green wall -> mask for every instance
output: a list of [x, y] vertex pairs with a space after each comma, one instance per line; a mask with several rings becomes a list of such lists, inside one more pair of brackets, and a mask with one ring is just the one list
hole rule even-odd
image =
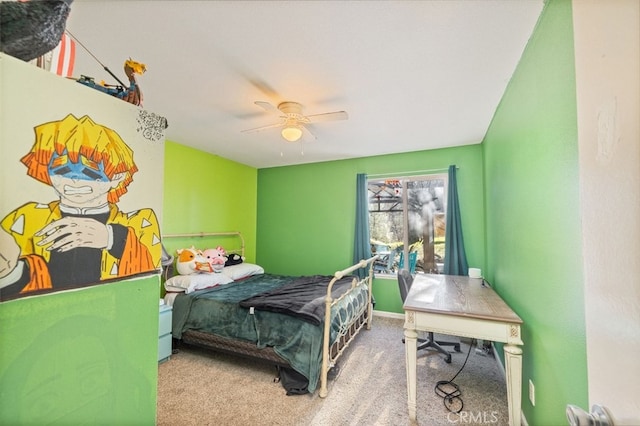
[[0, 304], [0, 424], [6, 425], [75, 424], [154, 425], [156, 415], [159, 275], [155, 275], [87, 288], [80, 291], [72, 291], [15, 300]]
[[[483, 143], [485, 162], [487, 269], [485, 273], [501, 295], [523, 319], [524, 362], [523, 381], [523, 411], [530, 425], [549, 425], [566, 424], [565, 408], [567, 403], [588, 407], [586, 353], [581, 248], [575, 79], [571, 1], [553, 0], [547, 2], [534, 33], [510, 82]], [[531, 378], [536, 390], [536, 407], [529, 402], [528, 382]]]
[[[163, 233], [241, 230], [247, 241], [248, 256], [274, 274], [330, 274], [351, 264], [355, 210], [355, 174], [390, 174], [419, 170], [445, 169], [451, 164], [458, 164], [458, 186], [469, 266], [480, 267], [496, 289], [524, 321], [523, 411], [530, 425], [566, 424], [565, 407], [568, 402], [588, 407], [579, 205], [576, 108], [571, 3], [567, 0], [548, 0], [536, 29], [511, 80], [482, 145], [478, 145], [258, 170], [167, 141], [165, 155], [165, 194], [163, 214]], [[402, 313], [396, 279], [375, 279], [376, 310]], [[528, 401], [528, 379], [536, 385], [536, 407]], [[212, 191], [219, 197], [208, 196]]]
[[[164, 191], [162, 229], [163, 234], [174, 234], [208, 232], [241, 231], [245, 240], [247, 261], [254, 262], [256, 250], [256, 237], [257, 169], [172, 142], [166, 141], [165, 148]], [[173, 238], [167, 238], [162, 241], [172, 254], [177, 249], [201, 240]], [[204, 249], [208, 240], [204, 239], [200, 248], [196, 243], [197, 248]], [[228, 245], [223, 242], [223, 246], [233, 246], [237, 241], [229, 241]]]
[[[294, 275], [313, 274], [331, 274], [352, 264], [355, 218], [356, 173], [393, 174], [422, 170], [446, 170], [452, 163], [459, 167], [457, 174], [465, 243], [470, 265], [484, 268], [485, 259], [482, 149], [479, 144], [460, 147], [353, 159], [293, 166], [258, 169], [258, 195], [257, 260], [268, 272]], [[374, 290], [377, 310], [402, 313], [396, 279], [375, 279]]]

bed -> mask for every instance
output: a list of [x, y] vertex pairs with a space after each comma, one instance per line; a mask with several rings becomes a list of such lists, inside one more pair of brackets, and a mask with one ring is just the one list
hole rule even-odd
[[[326, 397], [329, 372], [335, 366], [338, 359], [362, 329], [371, 327], [372, 313], [372, 285], [374, 257], [350, 266], [332, 275], [288, 276], [266, 273], [260, 266], [245, 262], [238, 265], [226, 266], [220, 274], [197, 274], [198, 285], [180, 283], [185, 291], [174, 292], [176, 279], [171, 276], [170, 268], [165, 268], [166, 302], [173, 305], [172, 335], [182, 343], [259, 359], [296, 372], [306, 380], [306, 391], [313, 393], [319, 388], [319, 397]], [[235, 238], [240, 247], [227, 249], [228, 253], [237, 253], [244, 258], [244, 240], [239, 232], [176, 234], [163, 236], [163, 242], [175, 238], [190, 238], [194, 247], [202, 248], [203, 244], [211, 245], [216, 243], [198, 241], [205, 238]], [[362, 280], [353, 274], [361, 268], [367, 273]], [[206, 284], [207, 277], [211, 277], [215, 282]], [[224, 274], [232, 280], [221, 278]]]

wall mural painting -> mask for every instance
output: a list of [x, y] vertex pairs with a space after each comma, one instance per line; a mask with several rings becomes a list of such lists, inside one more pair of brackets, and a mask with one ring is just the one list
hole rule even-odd
[[78, 118], [70, 114], [60, 120], [35, 125], [35, 140], [29, 152], [23, 155], [20, 161], [26, 168], [26, 175], [51, 188], [51, 198], [47, 200], [38, 199], [23, 204], [5, 216], [0, 223], [0, 302], [22, 297], [90, 286], [158, 270], [161, 256], [160, 232], [157, 218], [153, 208], [140, 208], [134, 211], [121, 211], [118, 205], [120, 198], [126, 194], [138, 169], [134, 160], [134, 152], [115, 130], [95, 122], [87, 115]]

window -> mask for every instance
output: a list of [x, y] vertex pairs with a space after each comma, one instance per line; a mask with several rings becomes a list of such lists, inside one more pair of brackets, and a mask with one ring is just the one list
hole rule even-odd
[[[447, 174], [394, 178], [368, 179], [369, 222], [372, 252], [381, 256], [373, 267], [377, 274], [396, 274], [398, 270], [406, 267], [413, 273], [442, 273], [445, 245]], [[409, 262], [404, 261], [408, 258]]]

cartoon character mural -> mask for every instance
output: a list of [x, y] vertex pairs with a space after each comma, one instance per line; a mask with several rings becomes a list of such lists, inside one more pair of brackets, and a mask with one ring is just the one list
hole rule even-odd
[[58, 198], [45, 204], [36, 201], [28, 202], [6, 215], [0, 223], [0, 301], [49, 292], [82, 287], [156, 270], [160, 266], [161, 250], [159, 225], [154, 211], [148, 207], [128, 212], [120, 211], [117, 203], [127, 190], [138, 170], [133, 159], [133, 152], [114, 130], [96, 123], [88, 116], [76, 117], [70, 114], [61, 120], [44, 123], [35, 127], [35, 141], [30, 151], [20, 159], [27, 168], [27, 175], [53, 188]]

